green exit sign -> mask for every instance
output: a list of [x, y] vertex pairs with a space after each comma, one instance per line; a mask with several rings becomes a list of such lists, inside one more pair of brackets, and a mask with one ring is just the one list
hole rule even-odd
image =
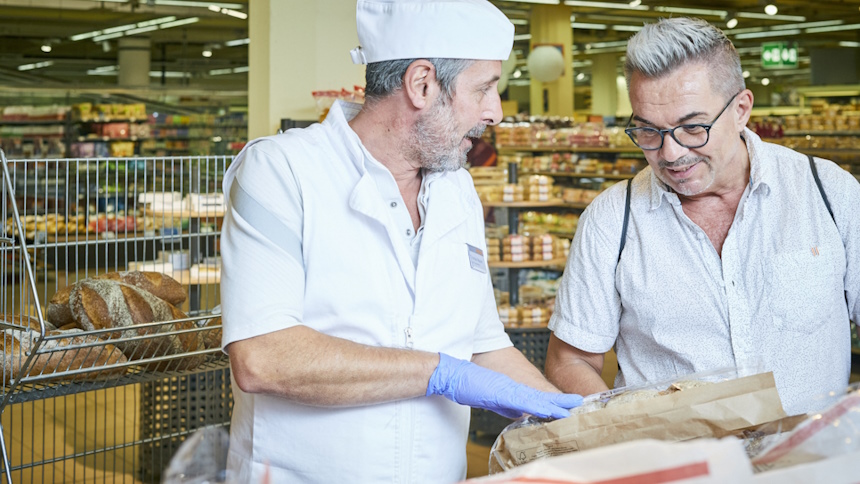
[[797, 47], [784, 43], [763, 43], [762, 48], [761, 59], [762, 67], [766, 69], [787, 68], [794, 68], [798, 66]]

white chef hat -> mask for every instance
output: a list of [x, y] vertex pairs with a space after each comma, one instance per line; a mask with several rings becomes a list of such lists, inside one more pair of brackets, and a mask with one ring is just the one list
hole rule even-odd
[[358, 0], [356, 12], [357, 30], [360, 46], [349, 51], [354, 64], [364, 64], [390, 60], [420, 58], [444, 58], [486, 60], [507, 60], [512, 49], [514, 28], [505, 15], [487, 0]]

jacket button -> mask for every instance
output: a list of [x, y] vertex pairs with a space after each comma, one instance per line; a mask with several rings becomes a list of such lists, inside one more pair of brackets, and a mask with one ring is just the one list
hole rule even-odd
[[397, 202], [391, 202], [390, 204], [391, 208], [396, 208], [397, 204]]
[[406, 233], [407, 236], [411, 236], [412, 234], [412, 230], [407, 228]]

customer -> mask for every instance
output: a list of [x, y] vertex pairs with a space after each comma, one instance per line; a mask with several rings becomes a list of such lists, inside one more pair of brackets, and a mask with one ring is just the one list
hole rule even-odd
[[225, 175], [224, 188], [230, 199], [222, 237], [224, 330], [223, 343], [232, 363], [234, 402], [229, 463], [235, 482], [257, 482], [271, 466], [271, 482], [453, 482], [465, 477], [469, 408], [460, 404], [492, 410], [513, 419], [524, 413], [561, 418], [582, 401], [578, 395], [561, 395], [517, 349], [513, 348], [498, 317], [487, 265], [481, 206], [468, 172], [461, 169], [473, 137], [501, 119], [501, 107], [496, 85], [512, 45], [513, 27], [503, 14], [485, 0], [401, 2], [360, 0], [356, 6], [360, 47], [351, 51], [355, 63], [368, 63], [365, 107], [336, 101], [323, 124], [255, 141], [243, 150]]
[[738, 54], [723, 32], [699, 19], [674, 18], [647, 25], [629, 41], [625, 68], [633, 113], [626, 133], [642, 149], [649, 166], [631, 181], [629, 224], [622, 242], [627, 183], [617, 184], [600, 195], [582, 215], [558, 295], [547, 359], [547, 377], [564, 391], [589, 394], [608, 389], [600, 377], [606, 352], [615, 347], [619, 365], [616, 388], [707, 370], [760, 364], [763, 371], [772, 371], [785, 409], [793, 415], [822, 406], [821, 394], [846, 387], [850, 370], [850, 320], [860, 321], [860, 186], [853, 176], [829, 161], [818, 159], [813, 162], [834, 215], [831, 219], [806, 155], [763, 141], [747, 128], [754, 97], [745, 87]]

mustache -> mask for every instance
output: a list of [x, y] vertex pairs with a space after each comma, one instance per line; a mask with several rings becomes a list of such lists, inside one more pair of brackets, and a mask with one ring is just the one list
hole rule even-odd
[[482, 123], [477, 125], [471, 129], [466, 133], [465, 137], [470, 138], [477, 138], [481, 137], [485, 130], [487, 125]]
[[667, 168], [671, 169], [691, 166], [699, 162], [709, 162], [709, 158], [702, 156], [691, 156], [687, 157], [683, 157], [678, 159], [673, 162], [670, 162], [664, 159], [661, 159], [658, 166], [661, 168]]

